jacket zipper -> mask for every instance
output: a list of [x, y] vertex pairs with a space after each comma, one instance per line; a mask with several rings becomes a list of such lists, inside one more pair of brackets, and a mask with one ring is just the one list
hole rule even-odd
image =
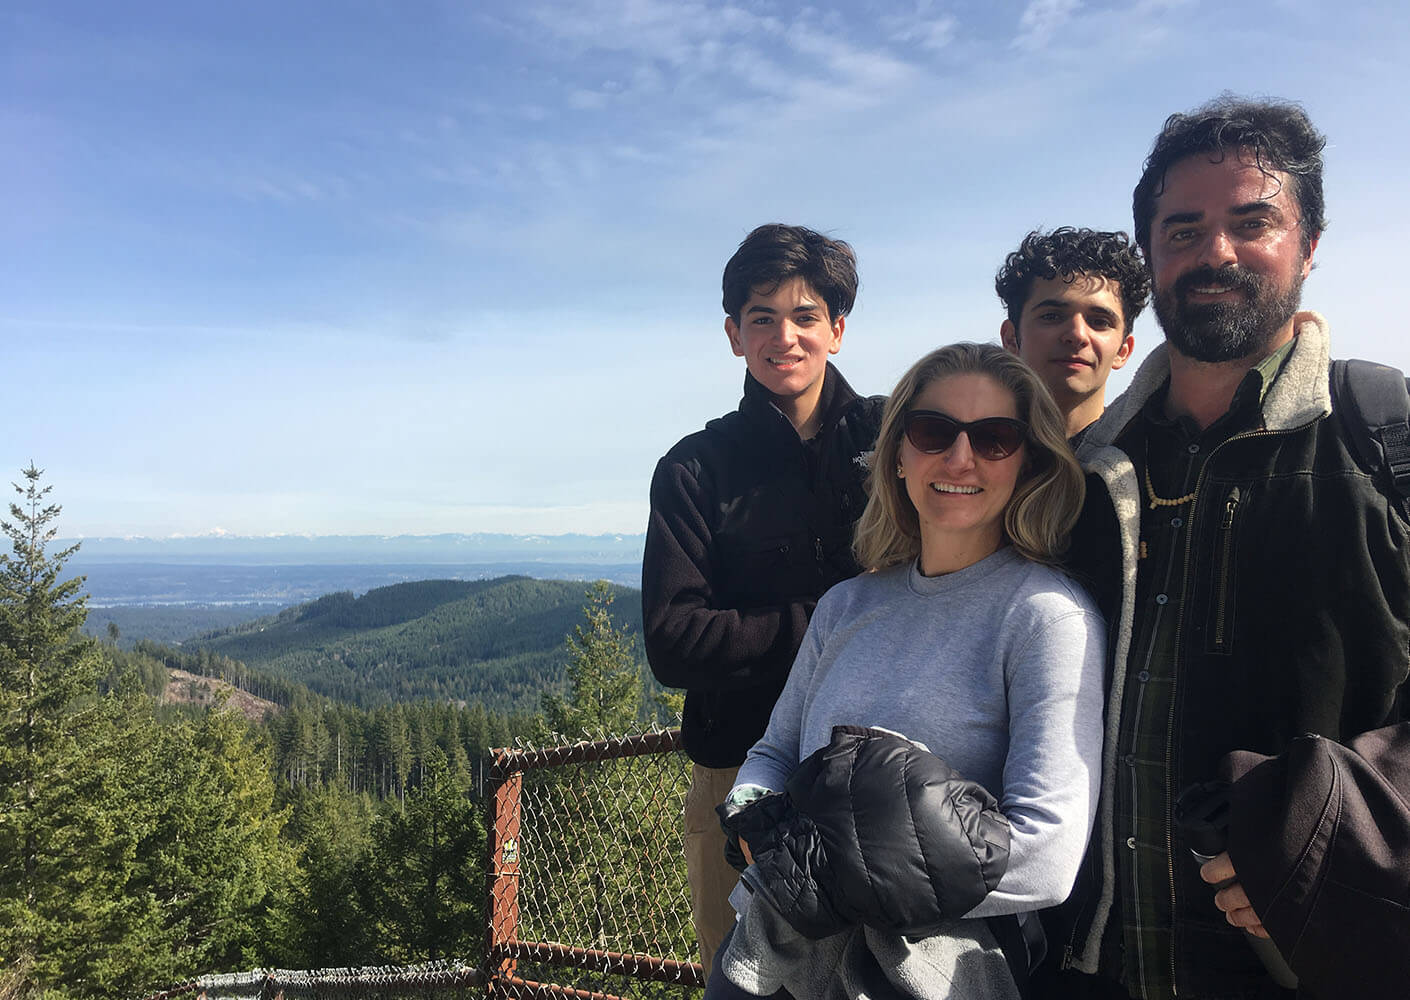
[[[1171, 929], [1169, 954], [1171, 991], [1174, 996], [1179, 995], [1176, 973], [1176, 959], [1174, 925], [1176, 910], [1172, 816], [1173, 812], [1173, 794], [1171, 780], [1173, 769], [1173, 736], [1174, 724], [1178, 711], [1177, 669], [1172, 669], [1170, 706], [1165, 746], [1165, 822], [1168, 881], [1170, 896]], [[1182, 575], [1183, 582], [1173, 644], [1173, 667], [1177, 667], [1181, 657], [1181, 635], [1190, 586], [1191, 543], [1195, 536], [1194, 527], [1199, 495], [1205, 476], [1218, 451], [1233, 441], [1262, 436], [1274, 436], [1280, 432], [1262, 430], [1237, 434], [1216, 446], [1206, 458], [1200, 469], [1190, 503], [1190, 515], [1186, 520], [1186, 531]], [[1232, 512], [1226, 502], [1225, 523], [1232, 525]], [[1229, 497], [1237, 505], [1237, 487]]]
[[1222, 650], [1224, 644], [1231, 570], [1232, 554], [1233, 524], [1240, 499], [1240, 490], [1236, 485], [1231, 491], [1225, 503], [1223, 518], [1220, 527], [1220, 545], [1219, 584], [1216, 603], [1214, 627], [1214, 645]]

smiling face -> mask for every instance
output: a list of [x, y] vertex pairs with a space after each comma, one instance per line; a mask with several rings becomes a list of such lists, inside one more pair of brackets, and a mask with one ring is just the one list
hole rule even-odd
[[1164, 189], [1155, 202], [1149, 258], [1153, 279], [1155, 310], [1171, 346], [1187, 357], [1204, 363], [1263, 358], [1289, 340], [1303, 282], [1310, 270], [1317, 238], [1305, 240], [1290, 178], [1281, 171], [1259, 169], [1246, 151], [1231, 152], [1215, 163], [1206, 155], [1191, 156], [1172, 165], [1164, 177]]
[[809, 430], [816, 431], [818, 402], [821, 394], [828, 356], [839, 351], [845, 322], [844, 317], [830, 318], [826, 304], [801, 277], [783, 280], [776, 288], [755, 289], [740, 310], [739, 320], [727, 316], [724, 326], [734, 355], [744, 357], [749, 373], [773, 395], [776, 403], [803, 437], [811, 437]]
[[1103, 410], [1105, 385], [1112, 371], [1125, 365], [1135, 341], [1127, 331], [1118, 282], [1104, 276], [1084, 273], [1065, 277], [1035, 278], [1017, 325], [1006, 319], [1000, 328], [1003, 346], [1023, 359], [1046, 385], [1066, 419], [1069, 437], [1097, 418]]
[[[899, 474], [904, 480], [906, 493], [917, 512], [921, 536], [921, 571], [929, 576], [961, 569], [994, 553], [1004, 542], [1003, 515], [1022, 471], [1027, 445], [1005, 458], [994, 462], [977, 457], [966, 433], [960, 433], [949, 449], [937, 454], [924, 454], [903, 437], [899, 452]], [[914, 398], [907, 410], [933, 410], [965, 424], [989, 417], [1020, 418], [1013, 393], [988, 375], [969, 373], [944, 376], [928, 383]]]

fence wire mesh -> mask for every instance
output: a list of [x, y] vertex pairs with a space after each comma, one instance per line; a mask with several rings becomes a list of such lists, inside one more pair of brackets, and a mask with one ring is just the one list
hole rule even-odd
[[490, 934], [487, 972], [455, 960], [412, 966], [315, 970], [264, 970], [200, 977], [147, 1000], [296, 1000], [338, 1000], [345, 997], [426, 998], [480, 997], [486, 993], [535, 1000], [612, 1000], [622, 998], [699, 1000], [703, 980], [691, 918], [680, 825], [691, 764], [679, 747], [679, 730], [653, 729], [621, 736], [527, 743], [493, 752], [489, 856]]
[[587, 993], [634, 997], [695, 995], [702, 980], [691, 918], [681, 833], [681, 817], [689, 776], [689, 761], [678, 747], [678, 730], [655, 730], [550, 747], [525, 745], [495, 752], [494, 835], [491, 842], [492, 900], [490, 968], [500, 973], [493, 989], [521, 997]]
[[488, 980], [485, 972], [454, 960], [444, 960], [407, 967], [375, 967], [304, 970], [261, 969], [245, 972], [204, 976], [147, 1000], [175, 1000], [180, 997], [196, 1000], [307, 1000], [338, 1000], [345, 997], [374, 998], [378, 1000], [455, 1000], [462, 997], [483, 997]]

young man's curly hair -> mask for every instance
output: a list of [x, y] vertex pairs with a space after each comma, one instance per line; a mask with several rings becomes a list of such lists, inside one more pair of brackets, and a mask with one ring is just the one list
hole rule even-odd
[[996, 292], [1005, 305], [1011, 322], [1021, 330], [1020, 316], [1036, 280], [1058, 278], [1070, 282], [1080, 275], [1100, 276], [1118, 283], [1126, 334], [1131, 332], [1135, 320], [1148, 301], [1150, 286], [1149, 275], [1140, 251], [1133, 245], [1125, 233], [1097, 231], [1085, 228], [1062, 227], [1045, 234], [1036, 230], [1026, 235], [1017, 250], [1008, 255], [995, 280]]

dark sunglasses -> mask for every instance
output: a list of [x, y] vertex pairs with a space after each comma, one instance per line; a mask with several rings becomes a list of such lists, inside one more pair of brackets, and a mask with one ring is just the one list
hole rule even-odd
[[981, 458], [992, 462], [1007, 458], [1020, 448], [1026, 436], [1027, 426], [1023, 421], [1005, 417], [990, 417], [967, 423], [957, 421], [943, 413], [927, 410], [911, 410], [904, 415], [903, 424], [905, 436], [916, 449], [927, 454], [941, 453], [951, 448], [961, 431], [967, 434], [972, 451]]

